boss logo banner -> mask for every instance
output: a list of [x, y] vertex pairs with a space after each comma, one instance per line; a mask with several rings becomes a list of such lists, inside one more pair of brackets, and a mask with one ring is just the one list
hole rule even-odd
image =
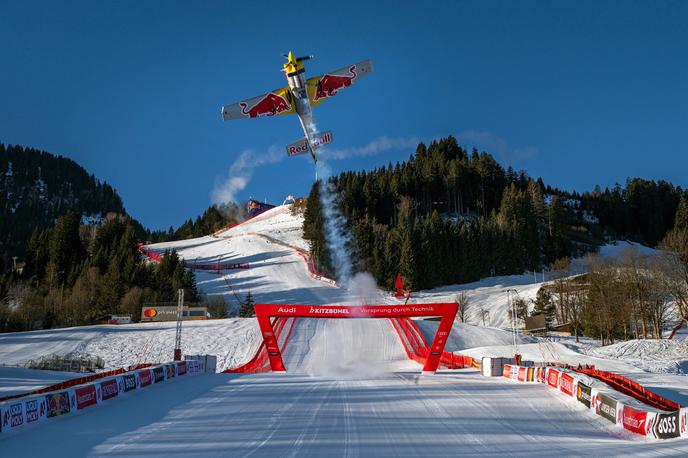
[[107, 400], [114, 397], [118, 396], [118, 388], [116, 380], [112, 378], [112, 380], [105, 381], [100, 383], [101, 395], [101, 400]]
[[97, 400], [96, 395], [96, 388], [92, 385], [88, 385], [88, 386], [76, 389], [75, 391], [76, 397], [76, 401], [77, 409], [80, 410], [86, 407], [96, 404]]
[[21, 403], [10, 405], [9, 412], [10, 410], [11, 423], [11, 427], [21, 426], [24, 422], [23, 409], [23, 404]]
[[46, 395], [45, 398], [47, 409], [46, 417], [53, 417], [65, 414], [70, 412], [70, 404], [68, 394], [67, 392], [61, 392], [53, 394], [50, 395]]
[[600, 393], [597, 397], [596, 402], [596, 413], [606, 419], [612, 422], [612, 423], [616, 423], [617, 407], [617, 401], [605, 395]]
[[591, 391], [591, 387], [590, 387], [579, 381], [577, 385], [577, 393], [576, 398], [577, 396], [578, 401], [585, 405], [587, 408], [591, 408], [591, 399], [592, 395]]
[[138, 372], [140, 387], [145, 387], [150, 385], [151, 383], [151, 374], [149, 370], [145, 370]]
[[128, 374], [123, 376], [124, 390], [126, 392], [131, 391], [136, 389], [136, 380], [134, 375], [132, 374]]
[[652, 431], [655, 437], [661, 439], [666, 439], [675, 438], [680, 436], [679, 411], [677, 411], [670, 413], [657, 413], [652, 426]]
[[155, 383], [158, 383], [164, 380], [164, 372], [163, 367], [158, 366], [158, 367], [153, 368], [154, 379]]
[[26, 419], [27, 423], [33, 422], [39, 420], [39, 401], [35, 399], [34, 400], [30, 400], [25, 403]]

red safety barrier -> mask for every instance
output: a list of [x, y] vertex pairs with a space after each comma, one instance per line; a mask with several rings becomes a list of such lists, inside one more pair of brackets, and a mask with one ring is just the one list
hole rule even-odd
[[[411, 318], [398, 318], [391, 320], [394, 327], [397, 332], [409, 358], [424, 365], [428, 352], [429, 346], [422, 332]], [[469, 357], [465, 357], [461, 355], [455, 355], [451, 352], [443, 351], [440, 358], [440, 366], [452, 369], [471, 367], [473, 363], [473, 359]]]
[[[262, 373], [271, 371], [268, 355], [264, 342], [261, 342], [260, 346], [251, 360], [245, 364], [236, 368], [229, 369], [222, 371], [225, 373]], [[291, 334], [296, 319], [292, 319], [281, 317], [274, 319], [273, 326], [277, 339], [282, 341], [282, 347], [285, 347]], [[283, 340], [281, 338], [282, 333], [287, 324], [289, 324], [289, 328], [286, 335]]]
[[681, 320], [677, 326], [676, 325], [672, 331], [672, 332], [668, 338], [668, 340], [672, 340], [675, 335], [682, 326], [685, 325], [685, 320]]
[[0, 402], [8, 400], [44, 393], [53, 391], [57, 391], [97, 380], [103, 378], [121, 374], [128, 371], [122, 368], [114, 370], [68, 380], [66, 381], [28, 392], [4, 397], [0, 398]]
[[246, 269], [250, 268], [250, 263], [222, 263], [206, 264], [198, 263], [184, 262], [184, 266], [193, 270], [203, 270], [218, 271], [223, 270], [242, 269]]
[[618, 391], [628, 395], [650, 406], [664, 410], [672, 411], [679, 410], [682, 406], [674, 402], [656, 394], [636, 382], [621, 375], [595, 369], [581, 369], [571, 368], [576, 371], [600, 380], [606, 383]]

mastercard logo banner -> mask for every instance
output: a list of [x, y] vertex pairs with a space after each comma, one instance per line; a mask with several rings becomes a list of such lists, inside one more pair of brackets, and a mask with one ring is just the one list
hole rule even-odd
[[151, 318], [156, 316], [157, 315], [157, 311], [154, 309], [147, 309], [145, 310], [144, 311], [144, 316], [147, 317]]

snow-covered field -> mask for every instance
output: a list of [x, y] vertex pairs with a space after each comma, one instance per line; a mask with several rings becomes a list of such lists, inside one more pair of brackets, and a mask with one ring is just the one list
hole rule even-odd
[[[517, 384], [500, 378], [483, 378], [474, 371], [442, 372], [434, 376], [419, 377], [420, 366], [408, 358], [388, 320], [297, 320], [283, 354], [288, 375], [218, 375], [178, 380], [89, 411], [0, 436], [2, 454], [36, 456], [55, 454], [46, 444], [61, 443], [61, 456], [105, 455], [152, 456], [307, 456], [492, 455], [642, 455], [687, 456], [688, 444], [685, 440], [649, 444], [612, 427], [577, 404], [540, 385]], [[515, 289], [523, 299], [533, 299], [543, 279], [529, 274], [485, 279], [471, 284], [447, 286], [415, 294], [412, 302], [453, 302], [458, 291], [468, 292], [472, 306], [466, 323], [456, 323], [447, 343], [447, 350], [477, 357], [511, 355], [517, 351], [526, 359], [590, 364], [627, 375], [668, 398], [688, 405], [688, 378], [683, 375], [688, 354], [685, 342], [633, 342], [599, 348], [587, 339], [577, 345], [571, 338], [552, 342], [521, 335], [513, 346], [506, 289]], [[361, 303], [361, 298], [309, 276], [303, 259], [290, 247], [307, 248], [301, 236], [301, 218], [291, 214], [288, 207], [277, 207], [254, 219], [213, 236], [148, 246], [154, 252], [174, 248], [187, 260], [198, 262], [250, 262], [250, 269], [196, 274], [199, 288], [207, 294], [222, 294], [233, 306], [251, 290], [256, 302], [318, 304]], [[48, 354], [84, 354], [102, 357], [109, 368], [170, 359], [174, 341], [175, 323], [149, 323], [95, 326], [0, 335], [0, 363], [17, 364]], [[248, 362], [261, 342], [255, 319], [233, 319], [185, 322], [182, 343], [185, 354], [217, 354], [219, 370]], [[28, 373], [14, 378], [1, 389], [20, 391], [51, 382]], [[374, 291], [364, 300], [368, 303], [399, 303], [384, 291]], [[416, 320], [430, 341], [438, 322]], [[603, 249], [604, 256], [615, 256], [623, 247], [619, 245]], [[9, 368], [0, 368], [0, 378], [10, 379]], [[78, 433], [78, 440], [59, 440]], [[481, 309], [487, 311], [484, 328]]]

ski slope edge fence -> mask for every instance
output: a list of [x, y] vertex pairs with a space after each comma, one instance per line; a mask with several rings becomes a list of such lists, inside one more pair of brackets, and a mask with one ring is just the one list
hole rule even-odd
[[12, 398], [0, 404], [0, 432], [5, 433], [31, 424], [38, 423], [65, 415], [73, 414], [87, 408], [105, 403], [122, 396], [128, 396], [130, 392], [147, 388], [178, 377], [198, 375], [210, 371], [215, 372], [215, 368], [210, 367], [205, 356], [194, 357], [190, 359], [155, 365], [141, 369], [122, 372], [85, 383], [39, 394], [30, 393], [19, 398]]
[[636, 434], [654, 439], [672, 439], [682, 437], [688, 437], [688, 408], [682, 408], [669, 412], [646, 409], [639, 409], [626, 405], [607, 394], [600, 393], [596, 388], [587, 384], [579, 374], [556, 367], [530, 367], [507, 364], [503, 365], [502, 377], [519, 382], [534, 383], [541, 383], [555, 390], [559, 393], [576, 400], [585, 407], [613, 424]]

